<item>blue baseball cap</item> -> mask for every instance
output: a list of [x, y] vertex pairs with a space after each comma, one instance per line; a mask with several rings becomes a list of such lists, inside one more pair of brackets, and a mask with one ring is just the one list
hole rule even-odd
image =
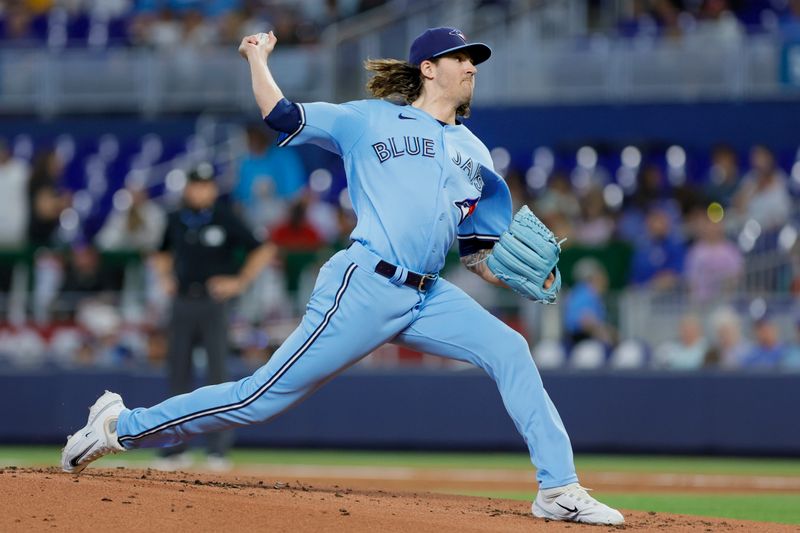
[[463, 51], [470, 56], [474, 65], [484, 62], [491, 56], [491, 49], [484, 43], [468, 43], [463, 33], [458, 29], [449, 27], [429, 28], [414, 40], [411, 46], [409, 54], [409, 63], [418, 66], [424, 61], [440, 57], [458, 51]]

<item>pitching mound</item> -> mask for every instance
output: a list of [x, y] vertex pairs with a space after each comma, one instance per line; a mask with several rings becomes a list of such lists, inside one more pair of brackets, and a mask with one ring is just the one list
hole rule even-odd
[[643, 531], [678, 532], [712, 531], [716, 532], [797, 531], [797, 527], [741, 521], [625, 511], [627, 525], [617, 528], [550, 522], [533, 518], [527, 502], [435, 494], [349, 488], [345, 485], [310, 485], [299, 482], [239, 475], [165, 473], [148, 470], [114, 469], [89, 469], [78, 478], [55, 469], [26, 469], [10, 467], [0, 470], [0, 531], [177, 531], [366, 532], [468, 532], [489, 531], [518, 532], [597, 531], [621, 529]]

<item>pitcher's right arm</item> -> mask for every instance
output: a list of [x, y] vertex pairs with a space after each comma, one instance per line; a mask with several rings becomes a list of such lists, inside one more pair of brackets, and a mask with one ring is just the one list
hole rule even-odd
[[266, 118], [284, 96], [274, 79], [267, 64], [269, 56], [277, 43], [277, 39], [272, 31], [268, 33], [261, 33], [244, 37], [238, 50], [241, 56], [247, 60], [250, 68], [253, 93], [257, 104], [261, 112], [262, 118]]

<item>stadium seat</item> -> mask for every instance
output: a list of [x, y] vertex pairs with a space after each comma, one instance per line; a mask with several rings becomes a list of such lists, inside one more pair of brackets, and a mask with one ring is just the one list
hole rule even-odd
[[583, 340], [575, 345], [570, 353], [569, 366], [576, 369], [596, 369], [604, 366], [606, 358], [606, 353], [604, 345], [600, 342], [595, 340]]
[[566, 354], [564, 348], [561, 343], [555, 340], [542, 340], [537, 344], [533, 350], [533, 357], [539, 369], [552, 369], [564, 366], [566, 359]]
[[644, 368], [646, 361], [646, 350], [642, 343], [635, 340], [625, 340], [620, 343], [612, 352], [609, 363], [612, 368], [619, 369], [633, 369]]

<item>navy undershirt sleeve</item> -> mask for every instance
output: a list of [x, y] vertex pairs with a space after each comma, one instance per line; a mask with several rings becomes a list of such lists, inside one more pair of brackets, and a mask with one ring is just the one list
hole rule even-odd
[[289, 134], [297, 130], [301, 122], [301, 115], [298, 106], [283, 97], [264, 120], [267, 125], [274, 130]]
[[476, 238], [458, 239], [460, 257], [470, 255], [484, 249], [492, 249], [497, 241], [491, 240], [485, 240]]

